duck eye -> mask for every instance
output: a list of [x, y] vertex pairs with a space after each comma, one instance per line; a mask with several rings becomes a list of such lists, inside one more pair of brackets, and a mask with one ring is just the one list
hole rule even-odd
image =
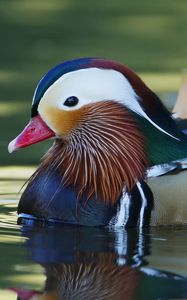
[[64, 103], [65, 106], [72, 107], [78, 104], [79, 100], [76, 96], [71, 96], [67, 98]]

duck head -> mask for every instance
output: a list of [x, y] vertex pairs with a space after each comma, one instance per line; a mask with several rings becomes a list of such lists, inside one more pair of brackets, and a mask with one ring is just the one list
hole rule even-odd
[[76, 187], [78, 197], [85, 191], [88, 197], [94, 194], [99, 194], [100, 198], [106, 201], [109, 199], [114, 202], [120, 195], [125, 184], [126, 190], [130, 191], [136, 182], [145, 177], [145, 171], [149, 164], [149, 157], [145, 135], [137, 118], [144, 120], [156, 130], [174, 139], [178, 139], [173, 121], [169, 113], [155, 94], [151, 92], [138, 76], [127, 67], [117, 62], [102, 59], [84, 58], [63, 63], [50, 70], [40, 81], [35, 92], [32, 104], [31, 120], [20, 135], [9, 144], [9, 152], [25, 147], [46, 139], [54, 137], [56, 142], [43, 161], [43, 168], [53, 167], [62, 172], [63, 182], [68, 186], [72, 185]]

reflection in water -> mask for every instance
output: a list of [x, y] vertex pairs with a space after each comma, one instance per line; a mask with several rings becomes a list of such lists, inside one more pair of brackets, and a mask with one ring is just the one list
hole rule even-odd
[[26, 237], [25, 247], [31, 260], [43, 266], [45, 272], [46, 278], [45, 286], [41, 295], [35, 293], [25, 298], [24, 293], [33, 291], [17, 290], [20, 299], [66, 300], [103, 299], [127, 300], [136, 299], [141, 300], [180, 298], [187, 298], [187, 280], [184, 278], [171, 273], [163, 272], [145, 267], [148, 263], [147, 259], [150, 251], [149, 231], [139, 232], [135, 230], [124, 231], [123, 229], [115, 231], [102, 228], [90, 228], [67, 226], [52, 228], [54, 227], [29, 227], [23, 224], [22, 229], [22, 235]]
[[[140, 232], [133, 230], [126, 231], [122, 230], [114, 231], [102, 228], [62, 227], [52, 228], [54, 227], [30, 226], [21, 226], [22, 237], [20, 237], [20, 231], [16, 223], [17, 218], [16, 211], [17, 204], [16, 200], [10, 200], [10, 194], [12, 199], [18, 182], [2, 180], [1, 185], [2, 199], [0, 203], [0, 266], [0, 300], [15, 300], [16, 294], [18, 300], [66, 300], [75, 299], [79, 300], [90, 299], [135, 299], [139, 300], [166, 299], [187, 299], [187, 279], [167, 272], [149, 268], [148, 264], [164, 269], [168, 269], [187, 274], [186, 259], [186, 250], [187, 246], [186, 237], [187, 230], [163, 229]], [[11, 291], [4, 291], [8, 287], [12, 287]], [[7, 176], [12, 176], [12, 172], [9, 171]], [[22, 185], [22, 176], [18, 185]], [[45, 274], [45, 280], [42, 274], [42, 270]], [[21, 247], [24, 240], [25, 247]], [[26, 252], [29, 259], [25, 257]], [[3, 171], [3, 176], [7, 175]], [[5, 193], [7, 198], [5, 201]]]

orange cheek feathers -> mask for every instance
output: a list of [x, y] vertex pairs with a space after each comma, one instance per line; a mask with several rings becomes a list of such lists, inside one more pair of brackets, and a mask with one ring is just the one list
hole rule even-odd
[[46, 122], [51, 129], [59, 136], [64, 137], [69, 134], [72, 130], [78, 127], [80, 123], [83, 118], [83, 116], [85, 109], [83, 108], [72, 111], [58, 110], [60, 109], [54, 108], [46, 108], [42, 110], [42, 117]]

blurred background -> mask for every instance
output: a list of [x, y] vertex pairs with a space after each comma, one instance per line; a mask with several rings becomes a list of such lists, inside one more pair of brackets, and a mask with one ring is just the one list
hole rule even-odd
[[90, 0], [0, 0], [0, 34], [1, 38], [0, 55], [0, 120], [1, 124], [0, 135], [0, 165], [36, 165], [49, 146], [52, 142], [44, 142], [19, 151], [9, 155], [7, 151], [7, 145], [23, 128], [29, 120], [31, 103], [32, 98], [36, 85], [42, 76], [53, 66], [68, 59], [87, 56], [103, 57], [118, 60], [126, 64], [137, 72], [147, 84], [151, 88], [160, 95], [162, 99], [170, 109], [174, 103], [182, 78], [181, 70], [187, 66], [187, 38], [186, 34], [187, 24], [187, 0], [159, 0], [151, 2], [147, 0], [104, 0], [100, 1]]

